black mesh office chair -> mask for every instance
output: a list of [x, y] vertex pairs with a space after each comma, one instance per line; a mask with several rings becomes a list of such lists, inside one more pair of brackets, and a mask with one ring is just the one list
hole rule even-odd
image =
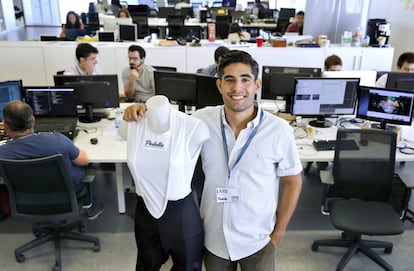
[[[372, 248], [384, 249], [384, 253], [392, 253], [393, 244], [389, 242], [366, 240], [362, 240], [362, 235], [395, 235], [403, 233], [404, 227], [399, 215], [390, 203], [394, 174], [396, 143], [396, 134], [389, 131], [365, 129], [338, 130], [334, 161], [331, 173], [327, 171], [321, 171], [321, 179], [324, 184], [324, 189], [322, 203], [323, 212], [329, 212], [332, 225], [337, 229], [342, 231], [342, 238], [330, 240], [314, 240], [311, 249], [316, 252], [320, 246], [347, 247], [347, 251], [338, 264], [336, 270], [342, 270], [354, 255], [359, 251], [386, 270], [394, 270], [391, 266], [372, 250]], [[357, 150], [348, 150], [349, 141], [353, 141], [359, 146]], [[367, 266], [360, 269], [367, 269]]]
[[150, 31], [148, 23], [148, 15], [140, 14], [138, 15], [134, 15], [132, 16], [133, 20], [133, 22], [137, 24], [137, 35], [138, 39], [142, 39], [147, 36], [150, 35]]
[[230, 15], [217, 15], [216, 18], [216, 35], [217, 39], [227, 39], [229, 32], [229, 27], [232, 22], [232, 16]]
[[168, 15], [167, 21], [168, 25], [168, 38], [176, 39], [184, 36], [184, 24], [185, 16], [183, 15]]
[[57, 154], [48, 157], [25, 160], [20, 160], [0, 159], [0, 173], [4, 180], [10, 195], [11, 217], [32, 223], [33, 232], [36, 237], [35, 239], [15, 249], [15, 253], [16, 261], [20, 263], [25, 261], [24, 252], [52, 240], [55, 247], [55, 264], [53, 268], [54, 271], [61, 270], [61, 239], [68, 239], [89, 242], [94, 244], [92, 248], [95, 252], [100, 251], [100, 243], [98, 238], [86, 235], [76, 232], [71, 231], [77, 228], [80, 232], [84, 229], [78, 207], [78, 200], [65, 165], [61, 154]]

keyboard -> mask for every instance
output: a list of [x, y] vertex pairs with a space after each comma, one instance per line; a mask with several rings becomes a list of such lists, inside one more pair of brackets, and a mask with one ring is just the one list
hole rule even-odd
[[317, 151], [323, 151], [334, 150], [336, 145], [336, 140], [315, 140], [314, 142], [313, 140], [313, 145]]
[[75, 136], [76, 125], [77, 124], [72, 121], [67, 121], [69, 122], [61, 121], [57, 122], [48, 120], [44, 122], [39, 120], [35, 122], [34, 131], [37, 133], [48, 133], [57, 132], [61, 133], [69, 138], [69, 139], [73, 140]]
[[[324, 151], [335, 150], [336, 145], [337, 141], [335, 140], [319, 140], [317, 141], [313, 141], [313, 145], [317, 151]], [[349, 140], [343, 140], [339, 141], [341, 142], [340, 146], [341, 150], [359, 150], [359, 148], [356, 142], [352, 139], [347, 139]]]

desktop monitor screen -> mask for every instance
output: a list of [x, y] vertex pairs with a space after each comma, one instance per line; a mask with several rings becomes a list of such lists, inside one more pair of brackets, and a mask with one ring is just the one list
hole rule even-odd
[[1, 81], [0, 84], [0, 122], [3, 118], [3, 114], [2, 116], [3, 108], [7, 103], [8, 103], [14, 100], [22, 100], [22, 81], [20, 80], [11, 80], [7, 81]]
[[285, 112], [291, 112], [291, 98], [294, 93], [295, 82], [295, 78], [300, 77], [321, 77], [321, 68], [290, 67], [270, 66], [263, 66], [262, 73], [262, 88], [261, 99], [280, 100], [286, 100], [286, 107]]
[[119, 24], [119, 40], [122, 41], [136, 41], [137, 39], [137, 25], [135, 24]]
[[33, 111], [34, 116], [61, 117], [76, 116], [76, 100], [73, 88], [59, 87], [38, 86], [34, 87], [24, 87], [26, 95], [26, 101], [31, 107]]
[[236, 7], [236, 2], [238, 1], [234, 0], [223, 0], [222, 3], [222, 7]]
[[169, 98], [170, 101], [176, 102], [179, 106], [179, 111], [185, 112], [185, 105], [196, 105], [197, 103], [196, 86], [197, 88], [197, 75], [195, 74], [175, 72], [165, 71], [158, 71], [154, 71], [155, 91], [155, 95], [163, 95]]
[[411, 125], [413, 114], [414, 93], [410, 91], [387, 88], [367, 87], [361, 86], [358, 95], [357, 117], [363, 119], [375, 121], [380, 123], [379, 128], [386, 129], [386, 123], [404, 125]]
[[63, 75], [61, 76], [54, 76], [55, 86], [62, 86], [74, 88], [75, 92], [76, 100], [77, 105], [81, 106], [86, 110], [85, 115], [85, 119], [80, 118], [80, 121], [87, 122], [91, 122], [99, 120], [96, 111], [94, 114], [93, 109], [97, 109], [119, 107], [119, 101], [118, 82], [117, 75]]
[[386, 87], [389, 88], [393, 88], [407, 90], [413, 90], [414, 92], [414, 73], [396, 72], [390, 72], [389, 74], [388, 72]]
[[206, 106], [211, 106], [222, 105], [223, 101], [222, 96], [217, 87], [216, 82], [217, 78], [215, 77], [211, 77], [207, 76], [197, 75], [197, 85], [196, 89], [197, 95], [197, 100], [196, 107], [197, 109], [202, 108]]
[[359, 78], [296, 78], [294, 91], [292, 113], [296, 115], [312, 117], [317, 117], [317, 120], [309, 122], [310, 125], [316, 127], [329, 127], [331, 124], [325, 121], [325, 116], [338, 115], [350, 115], [354, 114], [359, 85]]
[[373, 70], [354, 70], [350, 71], [325, 71], [322, 73], [322, 77], [325, 78], [360, 78], [360, 85], [367, 86], [375, 86], [377, 74], [377, 72]]

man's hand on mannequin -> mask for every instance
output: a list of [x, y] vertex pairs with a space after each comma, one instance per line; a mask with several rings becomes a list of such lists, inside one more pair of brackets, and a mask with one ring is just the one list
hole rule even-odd
[[132, 121], [139, 122], [146, 111], [147, 110], [145, 104], [142, 104], [136, 103], [131, 105], [126, 108], [123, 115], [123, 119], [126, 121]]

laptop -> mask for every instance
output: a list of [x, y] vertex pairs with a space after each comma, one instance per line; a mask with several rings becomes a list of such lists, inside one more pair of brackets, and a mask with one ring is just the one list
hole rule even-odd
[[78, 119], [75, 93], [73, 88], [53, 87], [25, 87], [26, 95], [26, 102], [31, 106], [35, 120], [34, 133], [51, 133], [58, 132], [63, 134], [73, 141], [76, 134], [76, 130]]

